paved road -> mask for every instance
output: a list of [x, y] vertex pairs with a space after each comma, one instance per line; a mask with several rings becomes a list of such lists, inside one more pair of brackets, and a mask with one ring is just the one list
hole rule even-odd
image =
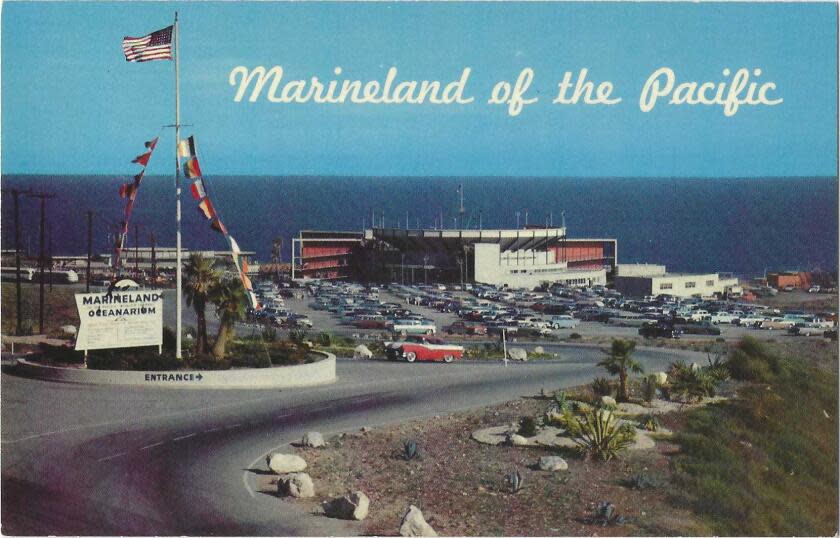
[[[4, 534], [259, 535], [351, 535], [360, 532], [358, 524], [314, 516], [272, 496], [253, 491], [254, 467], [264, 468], [264, 454], [299, 438], [306, 431], [316, 430], [327, 434], [392, 423], [505, 401], [539, 391], [589, 382], [600, 370], [594, 366], [601, 354], [596, 348], [563, 346], [551, 351], [560, 351], [561, 360], [510, 364], [479, 362], [436, 364], [338, 360], [338, 383], [316, 388], [285, 390], [175, 390], [89, 386], [49, 383], [2, 373], [2, 530]], [[649, 372], [665, 368], [677, 353], [691, 360], [689, 353], [660, 350], [641, 350], [636, 353]]]

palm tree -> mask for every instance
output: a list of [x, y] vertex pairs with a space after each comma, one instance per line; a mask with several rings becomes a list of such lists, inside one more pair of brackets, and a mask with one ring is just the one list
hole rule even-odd
[[189, 257], [184, 269], [183, 294], [186, 300], [187, 306], [192, 306], [196, 314], [196, 325], [197, 339], [195, 353], [202, 356], [209, 348], [205, 311], [210, 292], [219, 282], [219, 273], [215, 270], [213, 260], [202, 256], [194, 252]]
[[642, 366], [636, 361], [631, 356], [635, 349], [636, 343], [630, 340], [614, 339], [609, 351], [603, 350], [608, 356], [600, 361], [597, 365], [604, 367], [610, 375], [619, 375], [619, 389], [617, 397], [619, 401], [627, 401], [627, 380], [628, 372], [639, 373], [643, 373]]
[[248, 305], [244, 287], [239, 280], [229, 278], [220, 281], [214, 287], [210, 295], [212, 301], [216, 307], [216, 311], [220, 321], [218, 333], [212, 351], [214, 358], [220, 360], [224, 358], [226, 341], [233, 332], [234, 322], [244, 317]]

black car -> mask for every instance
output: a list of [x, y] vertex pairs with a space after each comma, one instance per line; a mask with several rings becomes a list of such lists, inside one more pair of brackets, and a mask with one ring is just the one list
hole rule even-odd
[[645, 338], [671, 338], [678, 339], [682, 333], [682, 330], [676, 328], [672, 325], [661, 323], [651, 323], [643, 325], [638, 331], [638, 333]]

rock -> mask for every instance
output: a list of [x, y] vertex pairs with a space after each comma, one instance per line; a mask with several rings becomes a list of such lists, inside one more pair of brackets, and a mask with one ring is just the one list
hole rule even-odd
[[512, 348], [508, 350], [508, 357], [510, 360], [523, 361], [527, 361], [527, 350], [520, 348]]
[[63, 325], [62, 327], [61, 325], [61, 330], [64, 334], [71, 335], [76, 335], [77, 333], [77, 328], [73, 325]]
[[438, 535], [434, 529], [426, 522], [420, 509], [413, 505], [411, 505], [403, 518], [399, 532], [401, 536], [408, 537], [437, 537]]
[[367, 516], [369, 508], [369, 499], [362, 491], [357, 491], [332, 500], [324, 503], [323, 507], [326, 517], [351, 520], [362, 520]]
[[304, 446], [314, 448], [319, 448], [327, 446], [322, 435], [318, 432], [307, 432], [303, 437], [301, 443]]
[[668, 377], [666, 372], [658, 372], [652, 376], [654, 378], [655, 382], [658, 386], [662, 386], [666, 384], [668, 380]]
[[314, 484], [310, 476], [305, 473], [294, 473], [281, 477], [278, 482], [278, 492], [282, 495], [298, 498], [309, 498], [315, 496]]
[[359, 430], [363, 433], [367, 433], [371, 431], [372, 429], [373, 428], [366, 426], [364, 426]]
[[541, 346], [536, 346], [533, 351], [534, 354], [544, 354], [545, 352], [543, 347]]
[[371, 351], [367, 346], [363, 345], [359, 345], [354, 349], [354, 353], [353, 357], [356, 358], [369, 359], [373, 357], [373, 353]]
[[562, 458], [557, 456], [544, 456], [539, 458], [538, 465], [540, 470], [549, 471], [559, 471], [568, 469], [568, 465], [566, 461]]
[[601, 398], [601, 402], [602, 406], [615, 408], [617, 406], [617, 402], [616, 401], [613, 397], [609, 396], [602, 396]]
[[690, 370], [693, 371], [697, 371], [701, 368], [700, 367], [697, 363], [693, 362], [692, 362], [690, 366]]
[[293, 454], [272, 453], [267, 456], [267, 465], [272, 472], [279, 474], [293, 473], [303, 471], [307, 466], [306, 461], [302, 458]]
[[513, 433], [508, 436], [508, 441], [511, 445], [516, 446], [525, 446], [529, 444], [528, 439], [516, 433]]

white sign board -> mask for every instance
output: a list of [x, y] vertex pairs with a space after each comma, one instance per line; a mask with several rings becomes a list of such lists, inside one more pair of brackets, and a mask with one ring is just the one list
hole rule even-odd
[[163, 329], [163, 295], [161, 290], [115, 290], [110, 293], [84, 293], [75, 295], [76, 303], [80, 319], [80, 325], [75, 346], [75, 350], [87, 350], [147, 346], [161, 346]]

